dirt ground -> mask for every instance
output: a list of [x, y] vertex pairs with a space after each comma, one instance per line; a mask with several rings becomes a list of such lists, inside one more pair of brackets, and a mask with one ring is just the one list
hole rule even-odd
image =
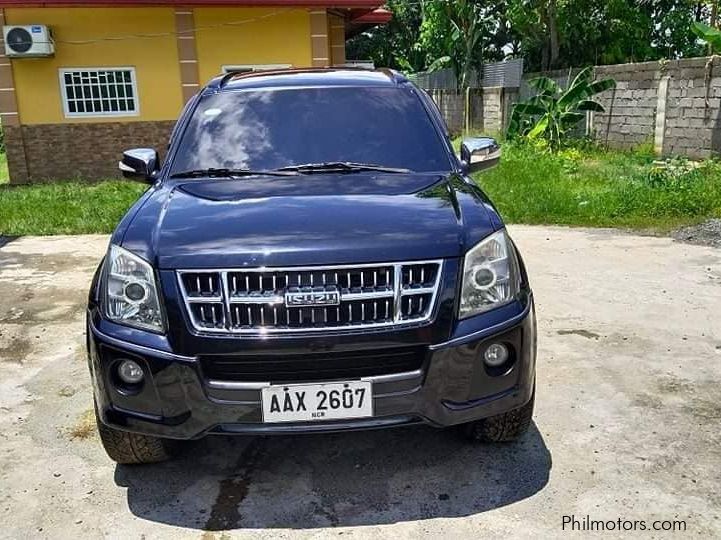
[[[563, 518], [644, 521], [649, 530], [655, 520], [685, 520], [687, 536], [721, 538], [721, 249], [610, 231], [515, 226], [510, 230], [524, 253], [536, 294], [539, 322], [537, 413], [531, 430], [518, 444], [470, 447], [445, 432], [424, 428], [331, 435], [265, 438], [211, 438], [192, 444], [181, 460], [148, 468], [116, 466], [104, 455], [93, 429], [91, 392], [84, 354], [84, 304], [91, 274], [106, 247], [106, 236], [18, 238], [0, 248], [0, 536], [8, 538], [193, 538], [205, 540], [240, 537], [434, 537], [461, 538], [503, 536], [527, 538], [586, 536], [562, 530]], [[672, 532], [615, 532], [601, 535], [671, 538]]]

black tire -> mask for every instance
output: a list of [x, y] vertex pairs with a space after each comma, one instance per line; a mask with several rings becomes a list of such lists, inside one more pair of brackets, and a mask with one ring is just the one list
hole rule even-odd
[[514, 441], [524, 434], [528, 429], [532, 420], [535, 396], [535, 391], [528, 403], [517, 409], [501, 414], [480, 420], [468, 423], [461, 426], [462, 433], [464, 437], [473, 442], [493, 443]]
[[144, 464], [161, 462], [172, 458], [177, 452], [177, 442], [166, 439], [118, 430], [105, 425], [98, 419], [97, 426], [102, 444], [107, 454], [111, 459], [120, 464]]

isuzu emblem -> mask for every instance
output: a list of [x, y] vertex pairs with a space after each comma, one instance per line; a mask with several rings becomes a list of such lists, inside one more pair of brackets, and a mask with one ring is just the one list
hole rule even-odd
[[286, 291], [285, 296], [285, 305], [288, 307], [303, 307], [326, 306], [336, 306], [340, 304], [340, 293], [338, 289], [325, 289], [321, 290], [308, 290]]

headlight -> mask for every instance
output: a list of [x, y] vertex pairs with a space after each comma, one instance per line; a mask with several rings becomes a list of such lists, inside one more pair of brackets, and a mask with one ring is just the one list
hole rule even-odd
[[463, 278], [459, 314], [459, 318], [466, 318], [500, 306], [513, 300], [519, 290], [520, 286], [518, 263], [510, 241], [505, 230], [501, 230], [491, 235], [472, 248], [465, 256], [463, 270]]
[[156, 287], [155, 275], [153, 269], [147, 262], [128, 251], [115, 245], [111, 245], [108, 256], [106, 278], [105, 313], [108, 319], [126, 325], [158, 332], [164, 332], [164, 324]]

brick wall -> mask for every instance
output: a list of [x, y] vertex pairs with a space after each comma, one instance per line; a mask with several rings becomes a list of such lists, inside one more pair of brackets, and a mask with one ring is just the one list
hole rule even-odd
[[[617, 87], [596, 97], [605, 107], [607, 111], [589, 115], [587, 126], [580, 124], [576, 135], [581, 136], [588, 132], [600, 142], [614, 148], [628, 149], [644, 144], [653, 144], [659, 154], [704, 158], [721, 155], [721, 57], [709, 57], [657, 62], [652, 62], [595, 67], [596, 78], [615, 78]], [[471, 89], [469, 114], [472, 130], [494, 134], [502, 131], [507, 124], [512, 103], [526, 99], [535, 93], [527, 82], [540, 74], [525, 74], [520, 89], [504, 88]], [[432, 94], [455, 134], [464, 128], [464, 96], [454, 91], [433, 90]], [[578, 69], [554, 71], [547, 74], [563, 87], [578, 74]]]
[[19, 126], [8, 125], [4, 123], [3, 128], [4, 139], [9, 173], [9, 180], [11, 184], [24, 184], [29, 182], [26, 156], [22, 136], [22, 128]]
[[503, 114], [504, 110], [503, 103], [503, 88], [495, 87], [483, 88], [482, 96], [483, 98], [483, 113], [482, 130], [489, 134], [494, 134], [502, 131], [504, 123]]
[[453, 134], [458, 134], [464, 129], [465, 121], [465, 97], [464, 93], [453, 90], [431, 90], [429, 93], [435, 102], [444, 118], [449, 130]]
[[721, 56], [712, 59], [705, 58], [691, 59], [670, 63], [666, 66], [665, 75], [669, 76], [667, 102], [665, 117], [665, 136], [663, 142], [663, 151], [667, 154], [678, 154], [702, 158], [721, 155]]
[[612, 147], [628, 148], [645, 143], [654, 143], [658, 153], [666, 155], [679, 155], [695, 158], [705, 158], [721, 154], [721, 58], [695, 58], [662, 62], [653, 62], [596, 67], [596, 78], [613, 77], [617, 82], [617, 88], [606, 92], [599, 97], [607, 112], [594, 114], [592, 127], [597, 138]]
[[[614, 78], [617, 83], [616, 88], [596, 97], [606, 108], [605, 113], [595, 113], [589, 117], [589, 132], [600, 142], [612, 148], [627, 149], [644, 144], [653, 144], [658, 154], [705, 158], [721, 153], [721, 134], [719, 127], [721, 88], [721, 57], [710, 63], [711, 58], [692, 58], [679, 60], [599, 66], [595, 68], [595, 78]], [[580, 70], [574, 68], [543, 73], [565, 88]], [[536, 93], [527, 82], [540, 74], [525, 74], [521, 87], [520, 99], [525, 100]], [[581, 125], [577, 135], [583, 135], [586, 131]]]
[[658, 61], [638, 64], [627, 64], [596, 67], [596, 78], [614, 78], [617, 83], [616, 89], [605, 92], [595, 99], [605, 106], [606, 112], [593, 114], [592, 128], [597, 139], [614, 148], [628, 148], [653, 141], [658, 95], [657, 91], [660, 78]]
[[70, 179], [95, 180], [121, 177], [117, 165], [123, 150], [138, 147], [155, 148], [164, 156], [174, 121], [162, 122], [128, 122], [25, 125], [5, 128], [5, 138], [12, 183], [35, 183]]
[[[470, 130], [474, 132], [484, 132], [490, 134], [497, 134], [501, 132], [507, 120], [508, 107], [504, 100], [504, 96], [509, 89], [492, 87], [483, 89], [475, 88], [469, 89], [468, 96], [463, 92], [452, 90], [443, 90], [439, 89], [428, 91], [437, 105], [446, 122], [450, 131], [454, 135], [459, 135], [465, 127], [466, 102], [469, 107], [468, 118], [470, 125]], [[513, 91], [512, 95], [516, 95]]]

